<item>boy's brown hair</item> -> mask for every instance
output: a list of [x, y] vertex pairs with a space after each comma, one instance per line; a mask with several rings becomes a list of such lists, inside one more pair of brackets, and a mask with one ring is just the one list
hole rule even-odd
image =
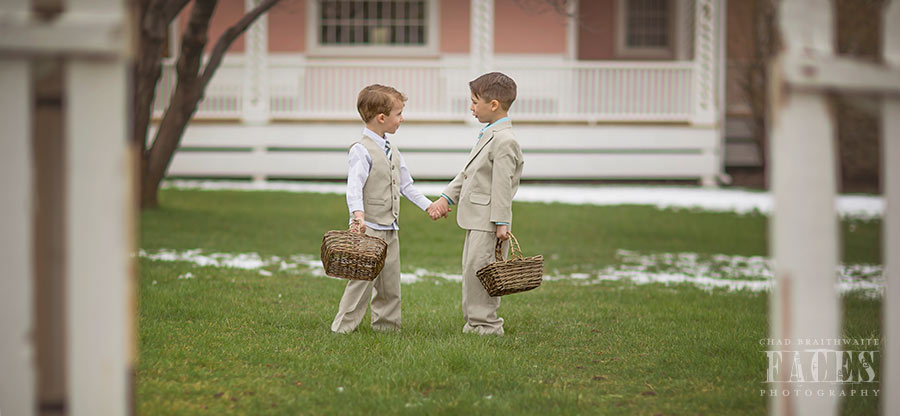
[[516, 93], [517, 89], [516, 84], [511, 78], [504, 74], [499, 72], [491, 72], [480, 76], [469, 83], [470, 89], [472, 93], [475, 97], [486, 101], [497, 100], [503, 109], [507, 112], [516, 98]]
[[357, 107], [359, 113], [364, 122], [368, 122], [379, 114], [389, 115], [393, 108], [395, 101], [402, 103], [406, 101], [407, 97], [402, 93], [391, 87], [378, 84], [374, 84], [366, 87], [361, 90], [358, 96]]

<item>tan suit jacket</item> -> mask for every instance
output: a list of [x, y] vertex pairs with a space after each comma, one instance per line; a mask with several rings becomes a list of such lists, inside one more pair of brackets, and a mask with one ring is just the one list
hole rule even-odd
[[496, 124], [485, 130], [469, 155], [468, 160], [462, 171], [453, 179], [443, 192], [447, 196], [457, 205], [457, 222], [460, 227], [468, 230], [495, 231], [497, 221], [512, 224], [512, 200], [518, 188], [524, 162], [521, 150], [512, 131], [512, 122], [507, 120]]

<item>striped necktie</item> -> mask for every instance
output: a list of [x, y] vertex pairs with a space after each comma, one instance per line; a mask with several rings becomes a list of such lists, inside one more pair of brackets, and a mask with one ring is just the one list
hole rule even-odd
[[392, 160], [392, 153], [390, 143], [389, 141], [385, 140], [385, 153], [389, 160]]

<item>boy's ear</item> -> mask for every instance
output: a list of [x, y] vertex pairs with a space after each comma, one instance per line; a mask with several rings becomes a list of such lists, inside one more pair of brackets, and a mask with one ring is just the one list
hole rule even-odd
[[497, 111], [500, 106], [500, 104], [498, 100], [494, 99], [490, 101], [490, 107], [491, 111]]
[[385, 115], [382, 113], [381, 113], [376, 116], [376, 120], [380, 123], [384, 123], [385, 121]]

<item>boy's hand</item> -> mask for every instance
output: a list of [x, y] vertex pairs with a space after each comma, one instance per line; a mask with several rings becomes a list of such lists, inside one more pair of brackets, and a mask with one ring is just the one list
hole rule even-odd
[[447, 217], [447, 215], [451, 210], [447, 201], [442, 197], [440, 197], [430, 205], [427, 209], [428, 214], [432, 220], [436, 220], [442, 217]]
[[509, 239], [508, 226], [506, 225], [497, 225], [496, 228], [496, 234], [497, 238], [501, 240], [505, 240]]
[[359, 232], [364, 234], [366, 230], [366, 227], [364, 217], [364, 212], [362, 211], [355, 211], [353, 212], [354, 218], [354, 222], [358, 224], [357, 228]]

